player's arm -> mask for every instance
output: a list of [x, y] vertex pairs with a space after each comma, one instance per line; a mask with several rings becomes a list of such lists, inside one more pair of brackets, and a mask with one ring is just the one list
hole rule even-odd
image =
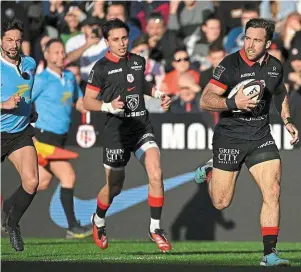
[[299, 140], [298, 130], [297, 129], [293, 123], [293, 120], [290, 113], [289, 98], [288, 100], [287, 91], [285, 86], [282, 82], [275, 91], [275, 94], [273, 98], [274, 100], [274, 104], [283, 121], [286, 128], [291, 135], [293, 139], [290, 142], [292, 145], [297, 143]]
[[[200, 101], [200, 108], [205, 110], [212, 111], [226, 111], [230, 109], [232, 108], [228, 106], [227, 105], [226, 100], [225, 96], [224, 98], [223, 96], [227, 89], [226, 88], [222, 88], [210, 82], [206, 85], [206, 86], [202, 94]], [[233, 109], [237, 108], [234, 100]]]
[[124, 103], [121, 99], [120, 95], [111, 102], [106, 103], [98, 99], [100, 93], [102, 89], [105, 84], [104, 78], [101, 73], [101, 68], [97, 62], [92, 69], [89, 76], [83, 100], [83, 105], [86, 110], [91, 111], [100, 111], [107, 112], [118, 115], [122, 115], [124, 111]]

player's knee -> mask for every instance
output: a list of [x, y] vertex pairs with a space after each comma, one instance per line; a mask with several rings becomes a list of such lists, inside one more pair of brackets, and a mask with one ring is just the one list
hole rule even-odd
[[153, 170], [149, 171], [148, 175], [150, 183], [151, 184], [155, 184], [153, 185], [158, 184], [156, 185], [162, 184], [162, 171], [160, 167], [155, 167]]
[[40, 180], [39, 183], [37, 190], [38, 191], [40, 191], [47, 190], [49, 186], [51, 179], [43, 179], [45, 180]]
[[220, 198], [218, 199], [213, 199], [212, 202], [215, 208], [219, 210], [222, 210], [228, 207], [229, 207], [230, 203], [230, 201], [224, 198]]
[[280, 193], [280, 186], [278, 183], [274, 183], [269, 190], [265, 193], [263, 198], [265, 203], [266, 202], [269, 205], [274, 205], [279, 203]]
[[110, 192], [109, 193], [110, 199], [112, 199], [120, 194], [122, 190], [122, 185], [120, 184], [116, 185], [115, 185], [110, 188]]
[[73, 188], [75, 184], [76, 176], [74, 172], [69, 172], [71, 173], [67, 173], [61, 180], [61, 183], [63, 187], [69, 188]]
[[24, 188], [28, 193], [32, 193], [36, 192], [39, 184], [38, 176], [33, 174], [34, 175], [26, 175], [26, 176], [22, 178], [22, 183]]

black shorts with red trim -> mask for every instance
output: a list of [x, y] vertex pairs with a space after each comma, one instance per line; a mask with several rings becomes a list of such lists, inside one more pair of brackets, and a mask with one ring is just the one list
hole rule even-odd
[[126, 166], [131, 156], [132, 151], [138, 160], [140, 160], [146, 150], [153, 147], [158, 148], [156, 141], [155, 136], [152, 129], [148, 129], [140, 133], [137, 133], [133, 135], [117, 135], [109, 137], [109, 134], [106, 133], [106, 136], [104, 141], [103, 152], [103, 163], [106, 168], [122, 168]]
[[7, 157], [13, 152], [26, 146], [34, 146], [32, 138], [35, 135], [33, 127], [29, 125], [22, 131], [15, 133], [11, 133], [1, 132], [1, 161], [2, 163], [5, 159]]
[[240, 171], [241, 168], [244, 162], [248, 169], [257, 164], [267, 161], [271, 160], [280, 159], [279, 151], [271, 134], [266, 135], [265, 137], [259, 140], [255, 140], [253, 141], [242, 139], [230, 137], [226, 135], [215, 132], [213, 138], [213, 167], [219, 169], [227, 171]]

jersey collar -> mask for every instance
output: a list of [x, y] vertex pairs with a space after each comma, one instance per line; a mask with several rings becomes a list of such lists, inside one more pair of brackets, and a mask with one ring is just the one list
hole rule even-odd
[[[107, 59], [113, 62], [117, 63], [119, 62], [121, 58], [118, 57], [113, 55], [110, 51], [108, 51], [105, 56]], [[130, 55], [128, 52], [127, 57], [128, 61], [130, 59]]]
[[[245, 54], [245, 52], [243, 48], [239, 51], [239, 53], [240, 55], [243, 60], [247, 65], [251, 67], [255, 64], [256, 64], [256, 62], [249, 60]], [[262, 64], [265, 64], [263, 63], [267, 64], [269, 59], [269, 55], [266, 51]]]

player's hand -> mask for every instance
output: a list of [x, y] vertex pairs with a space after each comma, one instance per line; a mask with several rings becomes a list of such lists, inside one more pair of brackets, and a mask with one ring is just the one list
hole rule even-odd
[[16, 94], [16, 95], [11, 96], [8, 100], [2, 103], [2, 108], [8, 110], [12, 110], [18, 107], [20, 103], [21, 99], [22, 98], [18, 95], [20, 94]]
[[176, 14], [176, 13], [178, 9], [179, 3], [180, 5], [181, 0], [172, 0], [174, 1], [170, 1], [170, 5], [169, 12], [171, 14]]
[[291, 145], [294, 145], [298, 143], [299, 141], [299, 136], [297, 128], [292, 124], [290, 123], [288, 123], [285, 127], [292, 137], [292, 140], [290, 142]]
[[166, 112], [170, 109], [169, 108], [171, 103], [171, 99], [168, 95], [164, 94], [161, 97], [161, 106], [165, 113]]
[[83, 98], [79, 98], [77, 101], [75, 106], [77, 111], [78, 111], [84, 114], [88, 112], [84, 107], [84, 105]]
[[114, 99], [111, 103], [103, 103], [101, 107], [101, 111], [106, 112], [108, 112], [115, 115], [122, 116], [124, 115], [124, 103], [121, 99], [121, 98], [120, 94], [118, 97]]
[[245, 96], [243, 92], [244, 86], [242, 85], [237, 93], [235, 97], [235, 102], [238, 109], [243, 110], [250, 111], [257, 106], [257, 102], [251, 99], [258, 95], [257, 93], [251, 94], [253, 95]]

